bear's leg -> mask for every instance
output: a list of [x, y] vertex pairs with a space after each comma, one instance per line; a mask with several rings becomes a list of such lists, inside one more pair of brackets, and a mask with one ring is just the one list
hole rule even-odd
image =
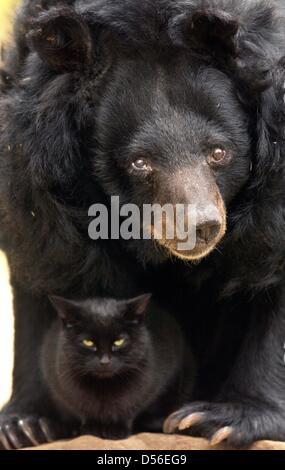
[[263, 297], [261, 302], [253, 303], [251, 324], [239, 355], [233, 367], [231, 374], [219, 393], [212, 402], [196, 402], [187, 404], [168, 418], [163, 426], [166, 433], [181, 432], [196, 437], [204, 437], [211, 440], [212, 444], [216, 445], [222, 442], [237, 448], [245, 447], [258, 440], [264, 440], [285, 441], [285, 298], [278, 302], [272, 297]]
[[15, 332], [15, 353], [13, 379], [13, 390], [11, 400], [0, 413], [0, 448], [11, 449], [37, 445], [41, 443], [54, 440], [58, 437], [58, 423], [55, 427], [53, 419], [55, 412], [49, 398], [48, 393], [42, 382], [39, 363], [42, 341], [52, 319], [52, 311], [47, 300], [35, 297], [25, 292], [17, 286], [13, 286], [14, 300]]

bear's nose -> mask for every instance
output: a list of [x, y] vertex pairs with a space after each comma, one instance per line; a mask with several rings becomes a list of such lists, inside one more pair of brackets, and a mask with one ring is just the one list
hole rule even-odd
[[201, 224], [197, 226], [196, 231], [196, 242], [199, 243], [208, 243], [212, 241], [218, 236], [221, 229], [221, 225], [219, 221], [211, 220], [213, 221], [208, 221]]

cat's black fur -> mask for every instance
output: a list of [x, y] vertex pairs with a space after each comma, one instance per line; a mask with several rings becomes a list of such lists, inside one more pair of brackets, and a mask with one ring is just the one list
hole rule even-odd
[[[188, 414], [201, 411], [203, 420], [186, 432], [196, 436], [212, 437], [221, 427], [232, 426], [229, 443], [239, 446], [261, 439], [285, 440], [285, 377], [284, 352], [285, 330], [285, 231], [284, 114], [285, 48], [284, 17], [272, 0], [98, 0], [79, 1], [50, 0], [25, 0], [15, 28], [15, 43], [6, 56], [4, 67], [9, 80], [2, 79], [0, 102], [0, 164], [1, 238], [9, 259], [15, 306], [15, 363], [13, 396], [0, 415], [0, 438], [4, 447], [22, 433], [17, 424], [24, 419], [36, 424], [41, 416], [56, 417], [56, 412], [43, 386], [36, 359], [55, 315], [46, 297], [51, 292], [69, 298], [78, 295], [129, 298], [135, 295], [136, 283], [145, 291], [153, 291], [163, 308], [170, 309], [179, 319], [193, 346], [198, 367], [198, 379], [195, 389], [195, 403], [188, 403], [168, 430], [175, 430], [177, 422]], [[168, 181], [177, 174], [190, 176], [177, 187], [177, 203], [192, 183], [191, 172], [205, 162], [205, 156], [217, 141], [232, 150], [232, 162], [211, 174], [223, 198], [227, 211], [227, 233], [215, 251], [195, 264], [175, 259], [151, 241], [91, 241], [87, 236], [88, 207], [96, 202], [109, 204], [109, 196], [119, 194], [124, 202], [154, 202], [156, 189], [165, 195], [174, 187]], [[157, 179], [148, 180], [126, 171], [139, 151], [153, 159]], [[197, 188], [204, 186], [197, 177]]]
[[[150, 295], [145, 295], [124, 301], [97, 298], [77, 302], [57, 297], [51, 299], [59, 315], [45, 337], [41, 359], [42, 375], [64, 425], [70, 432], [80, 424], [80, 432], [90, 434], [109, 439], [127, 438], [134, 431], [143, 430], [162, 431], [163, 422], [170, 412], [175, 410], [189, 396], [194, 380], [194, 368], [189, 352], [186, 348], [182, 332], [176, 321], [172, 317], [155, 306], [153, 302], [149, 305]], [[119, 339], [124, 339], [124, 344], [118, 348], [113, 344]], [[92, 341], [95, 345], [88, 347], [84, 345], [84, 340]]]

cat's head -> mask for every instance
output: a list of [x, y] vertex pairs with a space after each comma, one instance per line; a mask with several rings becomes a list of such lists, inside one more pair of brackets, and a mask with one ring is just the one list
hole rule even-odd
[[148, 351], [149, 339], [148, 331], [145, 324], [145, 317], [151, 296], [149, 293], [135, 298], [126, 300], [121, 300], [97, 298], [80, 301], [75, 301], [60, 297], [52, 296], [50, 299], [57, 312], [62, 324], [61, 338], [62, 344], [68, 355], [76, 364], [77, 369], [82, 367], [82, 374], [91, 374], [99, 378], [110, 378], [122, 373], [137, 369], [139, 365]]

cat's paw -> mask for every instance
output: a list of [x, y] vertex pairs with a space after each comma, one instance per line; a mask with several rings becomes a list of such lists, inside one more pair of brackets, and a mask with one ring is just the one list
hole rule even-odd
[[169, 434], [177, 432], [183, 433], [195, 437], [202, 437], [210, 440], [212, 446], [216, 446], [222, 443], [237, 448], [242, 448], [247, 446], [258, 440], [285, 440], [285, 418], [280, 411], [263, 403], [255, 405], [251, 403], [217, 403], [200, 402], [187, 405], [167, 418], [164, 424], [164, 432]]
[[55, 441], [58, 435], [58, 426], [56, 426], [49, 420], [47, 418], [30, 415], [31, 416], [23, 416], [15, 414], [3, 413], [0, 416], [0, 449], [5, 450], [14, 450], [28, 447], [32, 447]]

